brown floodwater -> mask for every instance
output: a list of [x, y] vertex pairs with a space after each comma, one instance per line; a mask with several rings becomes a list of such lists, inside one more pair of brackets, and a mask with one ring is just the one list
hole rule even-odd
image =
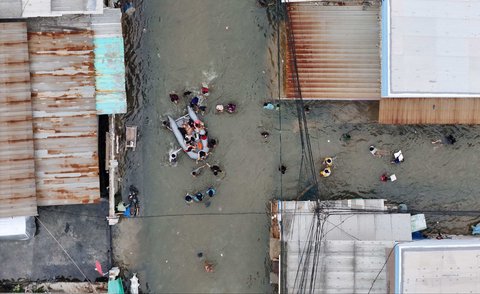
[[[262, 109], [263, 102], [278, 98], [276, 59], [275, 26], [269, 23], [276, 18], [271, 9], [260, 7], [255, 0], [196, 0], [136, 1], [136, 12], [125, 21], [128, 71], [129, 112], [124, 118], [127, 124], [139, 125], [138, 149], [125, 155], [122, 177], [125, 195], [129, 184], [135, 184], [140, 190], [141, 218], [122, 221], [116, 228], [115, 260], [134, 272], [138, 272], [143, 291], [154, 293], [261, 293], [270, 292], [268, 270], [269, 217], [266, 213], [269, 200], [274, 198], [295, 199], [304, 186], [299, 188], [301, 153], [298, 122], [293, 102], [282, 103], [280, 111]], [[428, 210], [427, 219], [432, 230], [455, 233], [466, 233], [470, 224], [479, 220], [478, 215], [446, 215], [444, 211], [480, 210], [479, 194], [480, 183], [477, 179], [479, 135], [480, 128], [473, 126], [387, 126], [377, 124], [378, 102], [336, 102], [308, 103], [310, 110], [307, 116], [313, 157], [318, 171], [323, 157], [334, 156], [334, 168], [330, 178], [318, 178], [322, 199], [349, 197], [383, 198], [398, 203], [406, 203], [411, 210]], [[178, 105], [172, 104], [168, 96], [171, 91], [198, 90], [202, 83], [209, 83], [211, 92], [207, 100], [207, 111], [203, 117], [211, 137], [218, 139], [218, 145], [207, 161], [219, 164], [225, 172], [221, 177], [215, 177], [208, 169], [194, 179], [189, 173], [198, 166], [183, 153], [175, 167], [168, 163], [168, 151], [179, 146], [172, 133], [162, 127], [162, 121], [168, 115], [175, 117], [183, 115], [188, 101], [182, 98]], [[218, 193], [207, 203], [187, 205], [183, 199], [185, 193], [204, 190], [213, 185]], [[389, 154], [400, 148], [406, 161], [399, 165], [391, 165], [389, 155], [376, 159], [367, 150], [372, 144]], [[238, 105], [236, 114], [215, 114], [214, 105], [232, 102]], [[430, 142], [452, 133], [457, 139], [457, 144], [438, 147]], [[385, 183], [378, 180], [383, 172], [396, 174], [398, 181]], [[205, 259], [215, 263], [215, 272], [207, 273], [204, 269]], [[279, 173], [280, 160], [288, 168], [284, 176]], [[259, 133], [268, 131], [271, 137], [264, 139]], [[344, 134], [350, 134], [350, 140], [341, 140]]]

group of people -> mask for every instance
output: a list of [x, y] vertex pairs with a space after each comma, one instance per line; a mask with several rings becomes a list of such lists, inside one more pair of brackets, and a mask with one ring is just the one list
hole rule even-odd
[[[198, 151], [198, 156], [197, 163], [201, 160], [205, 160], [208, 155], [203, 145], [206, 142], [209, 151], [215, 148], [217, 144], [217, 140], [212, 138], [208, 139], [207, 129], [203, 122], [199, 120], [190, 119], [184, 121], [182, 125], [178, 129], [185, 140], [186, 148], [184, 151], [189, 152], [194, 151]], [[203, 84], [199, 92], [195, 94], [191, 91], [185, 91], [182, 96], [186, 99], [190, 99], [189, 105], [195, 112], [204, 114], [206, 110], [206, 98], [209, 94], [209, 90], [208, 85]], [[185, 195], [184, 199], [187, 204], [204, 201], [205, 197], [212, 198], [216, 193], [216, 189], [210, 186], [205, 192], [189, 193]], [[206, 163], [196, 168], [191, 171], [192, 177], [198, 177], [207, 166], [215, 176], [219, 176], [224, 172], [218, 164], [210, 164]], [[237, 105], [233, 103], [225, 105], [216, 105], [217, 112], [221, 112], [225, 111], [229, 113], [235, 113]], [[183, 149], [171, 150], [169, 153], [170, 162], [175, 163], [178, 157], [178, 153]], [[180, 100], [180, 96], [173, 91], [170, 95], [170, 99], [173, 103], [178, 104]], [[170, 128], [169, 123], [165, 120], [163, 123], [165, 127]]]
[[[456, 139], [452, 134], [444, 136], [442, 139], [440, 139], [433, 141], [432, 140], [432, 144], [447, 145], [452, 145], [456, 143]], [[399, 164], [403, 162], [404, 162], [404, 158], [403, 154], [401, 150], [399, 150], [395, 152], [394, 151], [393, 156], [391, 162], [393, 164]], [[371, 154], [377, 157], [381, 157], [389, 153], [383, 150], [379, 150], [374, 146], [373, 145], [369, 147], [369, 150]], [[388, 173], [384, 173], [380, 176], [380, 180], [383, 182], [392, 181], [392, 182], [397, 180], [397, 178], [395, 174], [393, 174], [389, 175]]]
[[329, 177], [331, 174], [331, 170], [333, 166], [333, 158], [331, 157], [325, 157], [322, 163], [323, 167], [321, 171], [320, 170], [320, 175], [323, 177]]
[[178, 128], [184, 139], [187, 146], [185, 150], [187, 152], [194, 151], [198, 150], [199, 160], [205, 160], [208, 152], [202, 151], [203, 147], [202, 141], [207, 140], [208, 136], [206, 127], [205, 127], [204, 123], [199, 120], [194, 121], [190, 118], [189, 120], [184, 122], [181, 127]]
[[[373, 156], [378, 157], [382, 157], [388, 154], [388, 151], [382, 150], [377, 149], [375, 146], [371, 145], [370, 147], [369, 145], [369, 151]], [[402, 152], [403, 151], [399, 150], [395, 152], [394, 151], [393, 156], [391, 162], [393, 164], [399, 164], [403, 162], [404, 161], [404, 157]]]
[[222, 113], [225, 111], [228, 113], [232, 114], [236, 112], [237, 108], [237, 105], [233, 103], [229, 103], [225, 105], [221, 104], [217, 104], [216, 107], [217, 114], [218, 113]]
[[[200, 94], [194, 95], [194, 93], [188, 90], [183, 93], [183, 97], [186, 99], [190, 99], [189, 105], [196, 113], [201, 112], [203, 116], [207, 110], [206, 101], [206, 97], [210, 94], [208, 86], [209, 85], [203, 84], [201, 88]], [[231, 114], [235, 113], [237, 109], [237, 105], [234, 103], [229, 103], [224, 105], [222, 104], [217, 104], [215, 108], [217, 113], [221, 113], [226, 112]], [[175, 92], [169, 94], [171, 102], [177, 104], [180, 100], [180, 96]]]
[[[200, 91], [201, 94], [195, 95], [192, 91], [188, 90], [184, 91], [183, 96], [186, 99], [190, 99], [189, 105], [191, 106], [194, 111], [198, 113], [200, 110], [203, 114], [206, 110], [206, 98], [209, 94], [209, 90], [208, 85], [204, 84], [203, 84]], [[175, 92], [172, 92], [169, 94], [171, 102], [178, 104], [180, 100], [180, 96]]]
[[[403, 154], [401, 150], [397, 150], [399, 151], [393, 152], [392, 160], [390, 162], [393, 164], [399, 164], [403, 162], [404, 158]], [[370, 147], [369, 145], [369, 151], [373, 156], [378, 157], [383, 157], [383, 156], [388, 154], [388, 152], [384, 150], [380, 150], [375, 147], [375, 146], [371, 145]], [[383, 173], [380, 177], [380, 181], [384, 182], [391, 181], [393, 181], [392, 182], [397, 180], [396, 175], [394, 174], [389, 175], [388, 173]]]
[[214, 197], [216, 194], [216, 190], [214, 187], [210, 187], [204, 192], [206, 193], [198, 192], [194, 194], [187, 193], [184, 199], [187, 204], [192, 204], [190, 203], [196, 202], [198, 203], [203, 201], [204, 199], [204, 195], [208, 196], [210, 198]]
[[205, 163], [205, 164], [192, 170], [191, 175], [194, 177], [196, 177], [200, 175], [203, 168], [208, 167], [210, 167], [209, 168], [215, 176], [219, 176], [224, 171], [216, 164], [210, 165], [209, 163]]

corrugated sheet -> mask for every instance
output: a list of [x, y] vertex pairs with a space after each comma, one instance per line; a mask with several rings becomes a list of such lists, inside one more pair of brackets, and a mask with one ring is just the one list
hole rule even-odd
[[22, 13], [22, 1], [20, 0], [0, 0], [0, 18], [17, 18], [21, 17]]
[[37, 197], [39, 205], [53, 205], [91, 203], [97, 201], [100, 196], [99, 190], [97, 142], [97, 121], [94, 96], [95, 92], [95, 84], [93, 62], [93, 39], [92, 32], [88, 30], [66, 31], [29, 33], [29, 46], [31, 65], [31, 76], [34, 125], [34, 137], [36, 172]]
[[[52, 14], [51, 7], [51, 0], [34, 0], [36, 1], [28, 0], [22, 0], [22, 17], [35, 17], [52, 16], [56, 16]], [[61, 15], [59, 14], [55, 14], [57, 15]]]
[[21, 17], [52, 17], [73, 14], [101, 14], [103, 10], [103, 0], [21, 0]]
[[0, 23], [0, 143], [0, 217], [17, 216], [30, 216], [37, 215], [37, 205], [35, 191], [35, 181], [34, 150], [32, 126], [32, 111], [30, 89], [30, 79], [28, 57], [27, 31], [25, 23], [15, 22], [17, 23]]
[[93, 14], [102, 13], [103, 5], [103, 0], [51, 0], [51, 10], [54, 12], [60, 12], [63, 14], [78, 14], [91, 13]]
[[480, 98], [382, 98], [380, 102], [379, 115], [379, 122], [385, 124], [480, 124]]
[[94, 31], [96, 86], [96, 108], [98, 114], [103, 114], [126, 113], [126, 108], [125, 73], [124, 47], [121, 22], [121, 13], [119, 9], [104, 9], [104, 14], [92, 16], [92, 28]]
[[[276, 219], [281, 220], [281, 239], [284, 243], [282, 258], [282, 275], [286, 280], [282, 282], [289, 293], [305, 292], [310, 286], [310, 279], [314, 265], [317, 270], [312, 288], [315, 293], [388, 293], [387, 283], [388, 269], [384, 267], [389, 251], [393, 248], [395, 241], [411, 241], [410, 214], [371, 213], [371, 209], [381, 211], [385, 211], [384, 200], [372, 199], [365, 200], [321, 202], [321, 206], [324, 213], [319, 217], [315, 214], [316, 202], [304, 201], [279, 201], [279, 214]], [[322, 236], [318, 241], [315, 237], [315, 230], [321, 228]], [[314, 247], [319, 240], [321, 243], [316, 253]], [[355, 213], [349, 210], [355, 208]]]
[[[303, 99], [319, 99], [334, 100], [338, 99], [357, 100], [380, 100], [380, 54], [379, 50], [380, 38], [380, 23], [379, 18], [380, 8], [376, 5], [361, 6], [352, 1], [346, 1], [341, 5], [328, 5], [316, 3], [295, 3], [287, 5], [290, 23], [290, 27], [287, 23], [287, 32], [291, 27], [290, 36], [294, 35], [294, 42], [287, 40], [289, 46], [295, 45], [294, 49]], [[292, 63], [293, 55], [292, 46], [287, 49], [286, 63], [286, 80], [284, 84], [284, 92], [287, 98], [298, 98], [298, 93], [294, 79], [295, 68]]]

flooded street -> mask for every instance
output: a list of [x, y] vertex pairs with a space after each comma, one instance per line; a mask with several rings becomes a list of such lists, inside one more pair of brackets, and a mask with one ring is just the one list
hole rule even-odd
[[[268, 291], [269, 285], [266, 266], [268, 247], [268, 217], [265, 212], [267, 200], [274, 197], [280, 179], [276, 171], [279, 156], [275, 137], [267, 144], [259, 134], [263, 129], [273, 133], [278, 118], [275, 113], [265, 113], [262, 108], [263, 101], [271, 97], [268, 47], [271, 40], [271, 30], [267, 22], [266, 12], [253, 1], [213, 1], [144, 1], [137, 9], [129, 34], [136, 34], [127, 55], [131, 54], [135, 74], [130, 82], [134, 89], [135, 109], [128, 118], [129, 122], [139, 125], [139, 150], [134, 154], [128, 154], [127, 161], [128, 170], [124, 177], [125, 183], [137, 185], [144, 196], [142, 203], [142, 214], [154, 217], [133, 220], [128, 225], [131, 231], [140, 229], [135, 238], [141, 244], [131, 244], [127, 251], [137, 248], [133, 258], [123, 256], [122, 260], [133, 270], [138, 270], [151, 293], [196, 292], [229, 293], [256, 293]], [[226, 173], [217, 179], [209, 170], [204, 170], [201, 176], [194, 178], [189, 173], [198, 165], [183, 153], [176, 167], [168, 164], [168, 150], [179, 145], [171, 132], [162, 127], [161, 121], [168, 116], [178, 117], [184, 114], [187, 101], [183, 100], [177, 105], [172, 104], [168, 96], [170, 91], [198, 90], [202, 82], [208, 83], [211, 91], [204, 120], [209, 132], [209, 136], [218, 140], [218, 145], [208, 159], [208, 163], [218, 163]], [[213, 186], [218, 190], [209, 207], [203, 204], [186, 205], [183, 198], [187, 192], [193, 193]], [[215, 104], [235, 102], [239, 111], [235, 114], [215, 114]], [[215, 263], [215, 273], [206, 273], [202, 265], [205, 258]], [[204, 258], [196, 256], [201, 252]]]
[[[142, 217], [123, 221], [117, 226], [116, 239], [120, 247], [115, 251], [115, 259], [139, 275], [143, 290], [152, 293], [263, 293], [270, 291], [268, 269], [269, 218], [266, 213], [268, 200], [274, 198], [295, 199], [302, 188], [298, 187], [301, 151], [296, 113], [292, 101], [281, 104], [281, 111], [263, 109], [264, 102], [278, 97], [276, 80], [278, 72], [272, 61], [277, 59], [273, 27], [268, 23], [267, 10], [257, 5], [256, 1], [223, 0], [181, 1], [167, 0], [136, 2], [137, 10], [126, 22], [127, 34], [126, 55], [129, 66], [128, 86], [130, 94], [128, 124], [138, 125], [140, 134], [137, 150], [126, 155], [123, 178], [124, 194], [131, 183], [140, 189]], [[477, 179], [478, 147], [480, 143], [479, 127], [463, 126], [387, 126], [377, 124], [378, 102], [308, 103], [310, 111], [307, 115], [313, 153], [318, 171], [323, 157], [334, 156], [334, 168], [330, 178], [319, 178], [321, 196], [325, 199], [344, 197], [384, 198], [398, 203], [405, 202], [410, 209], [438, 211], [426, 217], [432, 228], [455, 233], [467, 233], [468, 225], [479, 220], [476, 216], [444, 216], [439, 210], [479, 210], [480, 183]], [[183, 153], [176, 167], [168, 164], [168, 151], [179, 146], [172, 133], [161, 126], [163, 119], [182, 116], [189, 101], [181, 99], [178, 105], [171, 103], [168, 94], [172, 91], [198, 90], [202, 82], [210, 84], [205, 121], [210, 136], [220, 142], [207, 161], [219, 165], [226, 172], [218, 178], [205, 168], [199, 177], [193, 178], [189, 173], [198, 165]], [[213, 185], [218, 191], [208, 207], [204, 203], [185, 205], [184, 194], [204, 190]], [[367, 151], [370, 144], [389, 153], [401, 148], [405, 156], [405, 162], [399, 165], [390, 164], [390, 156], [375, 158]], [[237, 103], [237, 114], [215, 114], [215, 104]], [[454, 145], [437, 147], [430, 142], [440, 138], [445, 134], [453, 134], [458, 142]], [[383, 172], [395, 173], [398, 181], [385, 183], [378, 179]], [[206, 273], [203, 267], [204, 259], [215, 263], [215, 273]], [[281, 160], [288, 168], [283, 177], [278, 169]], [[271, 136], [266, 140], [259, 134], [265, 130]], [[340, 140], [347, 132], [351, 140]]]

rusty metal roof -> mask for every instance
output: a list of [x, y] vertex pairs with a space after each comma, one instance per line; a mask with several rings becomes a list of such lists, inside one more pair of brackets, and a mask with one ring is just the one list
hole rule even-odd
[[0, 23], [0, 143], [0, 217], [17, 216], [30, 216], [37, 215], [37, 203], [35, 193], [35, 181], [34, 150], [32, 126], [32, 111], [30, 89], [30, 79], [28, 57], [27, 28], [25, 23], [20, 22]]
[[100, 196], [99, 187], [97, 141], [97, 120], [95, 106], [95, 80], [93, 64], [93, 33], [89, 30], [59, 30], [54, 32], [32, 32], [28, 33], [29, 43], [32, 96], [37, 196], [39, 205], [52, 205], [92, 203], [98, 200]]
[[[320, 4], [315, 2], [287, 4], [290, 27], [287, 23], [287, 32], [294, 36], [293, 40], [287, 40], [288, 46], [294, 46], [299, 79], [303, 99], [348, 100], [380, 100], [380, 80], [381, 76], [379, 47], [380, 41], [380, 10], [379, 5], [372, 5], [364, 6], [355, 1], [344, 1], [332, 5]], [[284, 86], [284, 95], [288, 98], [300, 98], [293, 79], [295, 68], [292, 63], [293, 57], [293, 47], [289, 47], [286, 54], [286, 70]]]
[[480, 98], [443, 98], [383, 98], [380, 100], [379, 115], [379, 122], [385, 124], [480, 124]]

